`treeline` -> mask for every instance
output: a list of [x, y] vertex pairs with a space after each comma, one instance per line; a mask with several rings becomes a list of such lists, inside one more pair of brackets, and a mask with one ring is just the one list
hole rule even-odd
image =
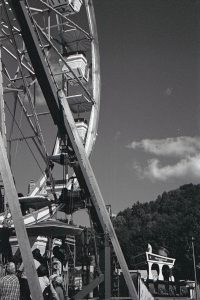
[[198, 263], [200, 267], [200, 185], [187, 184], [182, 186], [178, 189], [170, 192], [165, 192], [154, 201], [146, 203], [137, 203], [121, 212], [117, 216], [113, 221], [115, 229], [128, 265], [130, 269], [134, 269], [134, 262], [133, 257], [146, 251], [148, 242], [152, 245], [153, 251], [155, 254], [161, 246], [168, 249], [170, 257], [176, 258], [176, 260], [174, 272], [177, 279], [187, 279], [194, 280], [194, 275], [192, 249], [191, 242], [193, 236], [195, 239], [195, 253], [197, 268], [197, 277], [200, 282], [200, 268], [198, 268]]

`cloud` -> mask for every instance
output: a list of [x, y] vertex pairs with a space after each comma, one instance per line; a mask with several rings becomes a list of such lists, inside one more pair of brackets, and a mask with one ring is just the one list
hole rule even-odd
[[134, 163], [133, 167], [141, 178], [148, 178], [152, 180], [159, 180], [164, 181], [171, 178], [183, 178], [187, 176], [191, 178], [200, 178], [200, 138], [195, 137], [191, 137], [181, 136], [183, 137], [150, 140], [151, 139], [145, 139], [138, 142], [133, 142], [127, 147], [134, 150], [138, 148], [141, 149], [147, 153], [153, 154], [154, 156], [167, 157], [177, 157], [177, 162], [173, 164], [162, 165], [161, 160], [156, 157], [146, 161], [146, 167], [143, 167], [137, 162]]
[[172, 138], [160, 139], [144, 139], [138, 142], [134, 141], [129, 145], [126, 147], [134, 149], [138, 148], [141, 149], [147, 153], [149, 153], [161, 156], [168, 156], [173, 157], [182, 156], [193, 155], [197, 154], [200, 150], [200, 138], [194, 137], [181, 136], [181, 137]]
[[168, 87], [165, 91], [166, 92], [164, 92], [166, 96], [171, 96], [173, 92], [173, 88], [172, 87]]
[[200, 155], [198, 155], [198, 156], [186, 158], [181, 160], [175, 164], [171, 165], [161, 166], [161, 162], [157, 159], [153, 159], [148, 161], [148, 166], [143, 169], [142, 169], [140, 165], [136, 164], [135, 163], [134, 168], [142, 178], [146, 177], [153, 180], [158, 180], [165, 181], [170, 178], [185, 178], [183, 177], [189, 176], [193, 178], [199, 178], [200, 170]]

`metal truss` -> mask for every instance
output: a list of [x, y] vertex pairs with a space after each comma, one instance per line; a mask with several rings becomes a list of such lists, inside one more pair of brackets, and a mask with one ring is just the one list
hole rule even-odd
[[[34, 134], [23, 136], [25, 140], [31, 138], [34, 142], [45, 163], [46, 173], [39, 182], [37, 187], [38, 191], [44, 183], [48, 174], [52, 187], [52, 193], [56, 197], [54, 189], [54, 179], [51, 173], [49, 154], [42, 131], [40, 127], [39, 114], [48, 114], [52, 119], [58, 131], [58, 144], [66, 145], [69, 155], [69, 165], [86, 197], [91, 203], [91, 218], [98, 231], [104, 235], [105, 247], [105, 253], [104, 274], [100, 274], [79, 294], [75, 295], [74, 300], [83, 298], [98, 285], [104, 281], [104, 298], [110, 298], [110, 272], [109, 263], [110, 241], [114, 249], [132, 299], [138, 299], [136, 291], [106, 207], [88, 157], [92, 150], [96, 137], [99, 112], [100, 84], [98, 42], [93, 5], [91, 0], [84, 0], [89, 23], [89, 30], [87, 31], [49, 5], [48, 1], [38, 0], [39, 5], [35, 6], [34, 1], [16, 0], [10, 0], [8, 5], [7, 1], [1, 0], [1, 34], [0, 39], [2, 43], [1, 49], [4, 53], [5, 63], [3, 60], [2, 72], [4, 79], [4, 91], [13, 92], [31, 129]], [[38, 287], [38, 282], [31, 255], [31, 251], [19, 206], [17, 195], [7, 158], [2, 135], [0, 139], [0, 169], [16, 231], [33, 299], [42, 299], [41, 291]], [[82, 35], [79, 40], [89, 41], [91, 54], [90, 61], [91, 66], [92, 86], [85, 86], [67, 63], [63, 55], [64, 36], [70, 34], [74, 30]], [[76, 94], [84, 95], [91, 106], [87, 137], [85, 146], [79, 135], [70, 104], [67, 100], [74, 95], [63, 73], [55, 69], [51, 55], [55, 55], [69, 70], [78, 84]], [[36, 88], [38, 89], [45, 104], [45, 111], [36, 111]], [[14, 122], [16, 111], [15, 103], [11, 107], [13, 118], [11, 126], [11, 133]], [[9, 68], [8, 59], [15, 61], [15, 68]], [[9, 142], [15, 141], [20, 137], [14, 137], [10, 134]], [[63, 85], [61, 78], [65, 78], [67, 83]], [[55, 30], [60, 34], [59, 39], [55, 34]], [[70, 50], [70, 42], [65, 43]], [[53, 153], [57, 153], [55, 149], [60, 147], [55, 146]], [[4, 93], [4, 98], [8, 94]]]

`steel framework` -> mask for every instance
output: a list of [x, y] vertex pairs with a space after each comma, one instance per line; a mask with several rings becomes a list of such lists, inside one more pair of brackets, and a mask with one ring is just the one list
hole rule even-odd
[[[70, 167], [75, 174], [78, 184], [87, 200], [91, 205], [91, 217], [97, 232], [103, 233], [105, 246], [104, 255], [105, 259], [103, 271], [79, 293], [73, 299], [82, 299], [96, 287], [104, 281], [104, 294], [103, 298], [107, 299], [111, 297], [110, 259], [110, 241], [114, 249], [132, 299], [138, 299], [137, 294], [121, 249], [92, 168], [88, 158], [95, 142], [99, 111], [100, 88], [99, 55], [97, 50], [98, 42], [93, 4], [91, 0], [85, 0], [86, 11], [91, 29], [87, 32], [66, 16], [64, 16], [46, 1], [39, 0], [41, 7], [34, 8], [34, 1], [16, 0], [10, 0], [9, 4], [3, 0], [1, 2], [4, 13], [1, 23], [1, 41], [6, 40], [9, 46], [1, 45], [2, 49], [14, 60], [20, 62], [12, 77], [6, 66], [2, 65], [3, 72], [7, 82], [8, 91], [15, 89], [15, 96], [19, 103], [34, 134], [30, 137], [44, 160], [46, 171], [39, 182], [34, 193], [42, 188], [46, 179], [50, 179], [55, 202], [57, 198], [51, 164], [38, 118], [39, 114], [35, 112], [33, 97], [29, 89], [38, 82], [48, 109], [46, 113], [50, 115], [59, 132], [53, 155], [58, 154], [59, 145], [65, 145], [67, 153], [66, 167]], [[12, 215], [28, 281], [33, 299], [43, 299], [33, 262], [31, 251], [18, 200], [16, 189], [7, 156], [4, 134], [4, 121], [1, 126], [0, 145], [0, 169], [10, 210]], [[91, 49], [93, 60], [91, 60], [93, 80], [92, 89], [86, 88], [77, 75], [66, 62], [65, 58], [55, 45], [55, 38], [50, 31], [59, 28], [62, 40], [65, 26], [68, 33], [71, 29], [80, 31], [91, 43]], [[87, 100], [84, 104], [92, 107], [85, 146], [79, 135], [70, 104], [69, 86], [60, 84], [59, 80], [55, 80], [57, 75], [65, 76], [62, 72], [57, 74], [53, 72], [48, 57], [48, 52], [50, 48], [73, 75], [74, 79], [79, 86], [78, 90]], [[30, 113], [27, 111], [20, 93], [25, 91], [31, 107]], [[41, 12], [46, 13], [49, 26], [42, 26], [40, 17], [36, 18]], [[56, 14], [56, 23], [52, 24], [50, 18], [50, 11]], [[15, 47], [15, 55], [9, 48]], [[14, 17], [9, 17], [14, 12]], [[1, 120], [5, 119], [2, 114]], [[15, 104], [13, 110], [15, 114]], [[23, 84], [19, 86], [18, 82]]]

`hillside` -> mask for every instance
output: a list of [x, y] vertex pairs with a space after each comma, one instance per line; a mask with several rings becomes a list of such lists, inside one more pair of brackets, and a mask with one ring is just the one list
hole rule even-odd
[[[200, 263], [200, 185], [187, 184], [182, 186], [178, 189], [169, 192], [165, 192], [154, 201], [146, 203], [137, 203], [121, 212], [117, 216], [113, 221], [115, 229], [130, 269], [134, 268], [133, 261], [133, 256], [145, 251], [146, 251], [148, 242], [153, 246], [153, 252], [156, 253], [159, 247], [163, 246], [169, 250], [169, 256], [176, 258], [175, 277], [181, 279], [194, 279], [194, 277], [191, 242], [192, 236], [195, 238], [195, 246], [196, 264]], [[200, 269], [197, 268], [197, 276], [200, 281]]]

